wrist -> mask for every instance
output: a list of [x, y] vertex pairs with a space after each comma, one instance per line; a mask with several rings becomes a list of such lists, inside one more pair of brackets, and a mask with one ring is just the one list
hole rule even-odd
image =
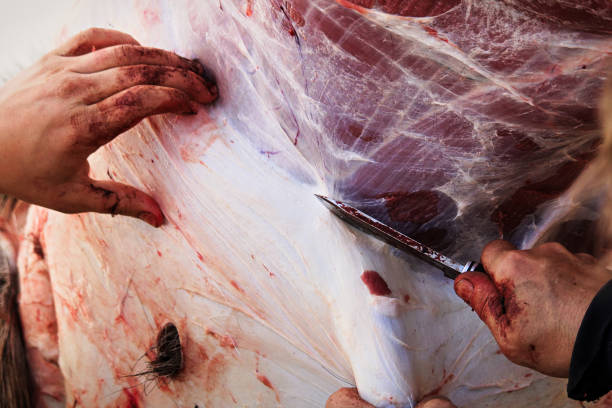
[[612, 280], [610, 280], [598, 291], [588, 307], [579, 328], [575, 341], [571, 357], [568, 386], [567, 388], [570, 398], [581, 400], [593, 400], [599, 398], [612, 389], [612, 316], [610, 312], [612, 305]]

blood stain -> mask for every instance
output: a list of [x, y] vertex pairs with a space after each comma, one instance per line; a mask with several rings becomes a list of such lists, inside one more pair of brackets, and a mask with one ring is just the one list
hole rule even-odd
[[257, 379], [267, 387], [274, 391], [276, 400], [278, 402], [280, 402], [279, 394], [278, 393], [271, 383], [269, 379], [264, 375], [258, 373], [257, 375]]
[[244, 290], [233, 280], [231, 280], [230, 283], [235, 289], [239, 291], [239, 292], [244, 294]]
[[362, 273], [361, 278], [362, 282], [368, 287], [369, 292], [373, 295], [381, 296], [385, 296], [391, 294], [391, 291], [388, 286], [385, 280], [380, 276], [378, 272], [371, 270], [367, 270]]

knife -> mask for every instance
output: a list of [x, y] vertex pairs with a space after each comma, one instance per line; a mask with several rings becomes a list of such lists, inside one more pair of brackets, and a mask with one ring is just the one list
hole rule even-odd
[[345, 203], [321, 195], [315, 194], [316, 197], [335, 215], [352, 226], [387, 243], [392, 246], [405, 252], [411, 254], [443, 271], [446, 277], [453, 280], [462, 273], [469, 271], [474, 271], [485, 272], [484, 268], [479, 262], [473, 261], [469, 261], [464, 264], [459, 263], [443, 255], [394, 229], [380, 221]]

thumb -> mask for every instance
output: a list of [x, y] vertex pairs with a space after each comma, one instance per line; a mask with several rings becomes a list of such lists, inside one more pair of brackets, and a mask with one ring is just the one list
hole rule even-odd
[[489, 328], [496, 339], [499, 339], [500, 329], [507, 322], [507, 318], [504, 313], [503, 299], [493, 282], [488, 275], [480, 272], [465, 272], [456, 278], [454, 285], [455, 292], [477, 313], [480, 318]]
[[444, 397], [432, 397], [424, 400], [417, 404], [415, 408], [455, 408], [457, 407]]
[[138, 218], [155, 227], [161, 226], [164, 221], [164, 216], [159, 206], [153, 198], [141, 191], [133, 187], [124, 184], [111, 181], [102, 181], [89, 179], [73, 192], [69, 200], [76, 204], [72, 206], [74, 212], [91, 212], [118, 214]]
[[361, 399], [358, 392], [356, 388], [341, 388], [329, 397], [326, 403], [325, 408], [374, 408], [374, 406]]

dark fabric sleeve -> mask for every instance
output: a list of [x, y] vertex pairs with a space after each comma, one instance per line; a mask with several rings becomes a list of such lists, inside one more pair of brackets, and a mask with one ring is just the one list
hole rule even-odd
[[574, 347], [571, 360], [568, 387], [567, 386], [568, 395], [571, 399], [592, 401], [599, 398], [612, 390], [612, 280], [601, 288], [589, 306], [581, 324]]

